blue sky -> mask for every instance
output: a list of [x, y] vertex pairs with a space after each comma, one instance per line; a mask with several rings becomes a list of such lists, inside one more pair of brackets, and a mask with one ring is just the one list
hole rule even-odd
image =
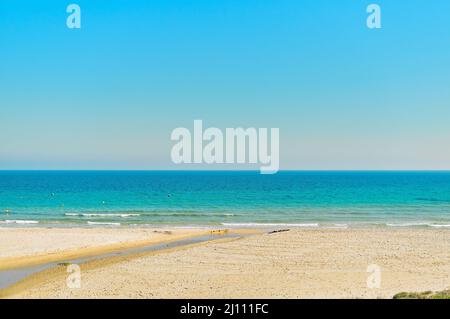
[[[204, 125], [218, 127], [280, 127], [280, 157], [282, 169], [450, 169], [450, 18], [450, 2], [446, 0], [421, 1], [299, 0], [236, 0], [68, 1], [42, 0], [38, 1], [2, 0], [0, 6], [0, 169], [177, 169], [170, 159], [170, 131], [179, 126], [191, 128], [195, 119], [203, 119]], [[382, 7], [382, 30], [371, 30], [366, 27], [366, 6], [375, 2]], [[79, 4], [82, 11], [82, 29], [73, 31], [66, 27], [66, 6], [71, 3]]]

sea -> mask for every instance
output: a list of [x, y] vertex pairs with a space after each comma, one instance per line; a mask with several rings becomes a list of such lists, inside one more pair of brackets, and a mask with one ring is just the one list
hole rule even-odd
[[0, 227], [213, 227], [327, 227], [336, 228], [359, 227], [417, 227], [450, 229], [450, 172], [446, 171], [281, 171], [273, 175], [262, 175], [257, 171], [0, 171]]

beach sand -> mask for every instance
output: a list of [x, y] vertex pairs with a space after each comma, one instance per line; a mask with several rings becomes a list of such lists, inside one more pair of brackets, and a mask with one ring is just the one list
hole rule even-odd
[[171, 229], [160, 228], [156, 229], [144, 228], [0, 228], [0, 270], [45, 263], [65, 259], [93, 256], [104, 253], [118, 251], [128, 248], [144, 246], [165, 241], [177, 240], [205, 233], [204, 229], [179, 228]]
[[[19, 284], [3, 293], [3, 297], [22, 298], [391, 298], [394, 294], [405, 291], [443, 290], [450, 287], [450, 229], [398, 229], [384, 228], [356, 229], [292, 229], [286, 232], [255, 234], [239, 239], [229, 238], [156, 252], [110, 258], [81, 264], [81, 289], [69, 289], [66, 284], [67, 274], [65, 267], [60, 266], [29, 277]], [[30, 229], [0, 230], [0, 249], [2, 260], [15, 256], [58, 251], [83, 247], [97, 247], [107, 239], [108, 244], [142, 241], [156, 235], [152, 240], [161, 240], [165, 235], [148, 229], [121, 229], [94, 230], [79, 229], [57, 230], [37, 230]], [[367, 288], [368, 277], [374, 278], [374, 273], [366, 272], [370, 264], [380, 268], [380, 288]], [[189, 236], [200, 230], [177, 230], [171, 236]], [[25, 243], [18, 240], [23, 234], [28, 239]], [[64, 239], [64, 245], [57, 237]]]

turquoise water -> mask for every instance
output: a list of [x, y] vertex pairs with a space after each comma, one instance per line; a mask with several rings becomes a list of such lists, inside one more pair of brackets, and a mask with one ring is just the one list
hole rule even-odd
[[193, 172], [145, 171], [0, 171], [0, 227], [23, 226], [82, 226], [93, 227], [101, 225], [152, 225], [201, 226], [224, 225], [228, 226], [281, 225], [344, 227], [363, 225], [374, 225], [394, 227], [408, 226], [450, 228], [450, 172], [280, 172], [274, 175], [262, 175], [257, 172], [211, 172], [199, 171]]

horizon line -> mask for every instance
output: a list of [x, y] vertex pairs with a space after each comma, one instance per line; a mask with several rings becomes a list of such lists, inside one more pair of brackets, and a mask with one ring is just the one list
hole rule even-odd
[[[0, 172], [40, 172], [52, 172], [50, 171], [59, 172], [82, 172], [93, 171], [116, 172], [187, 172], [256, 172], [260, 173], [259, 169], [198, 169], [0, 169]], [[281, 169], [277, 172], [450, 172], [450, 169]]]

